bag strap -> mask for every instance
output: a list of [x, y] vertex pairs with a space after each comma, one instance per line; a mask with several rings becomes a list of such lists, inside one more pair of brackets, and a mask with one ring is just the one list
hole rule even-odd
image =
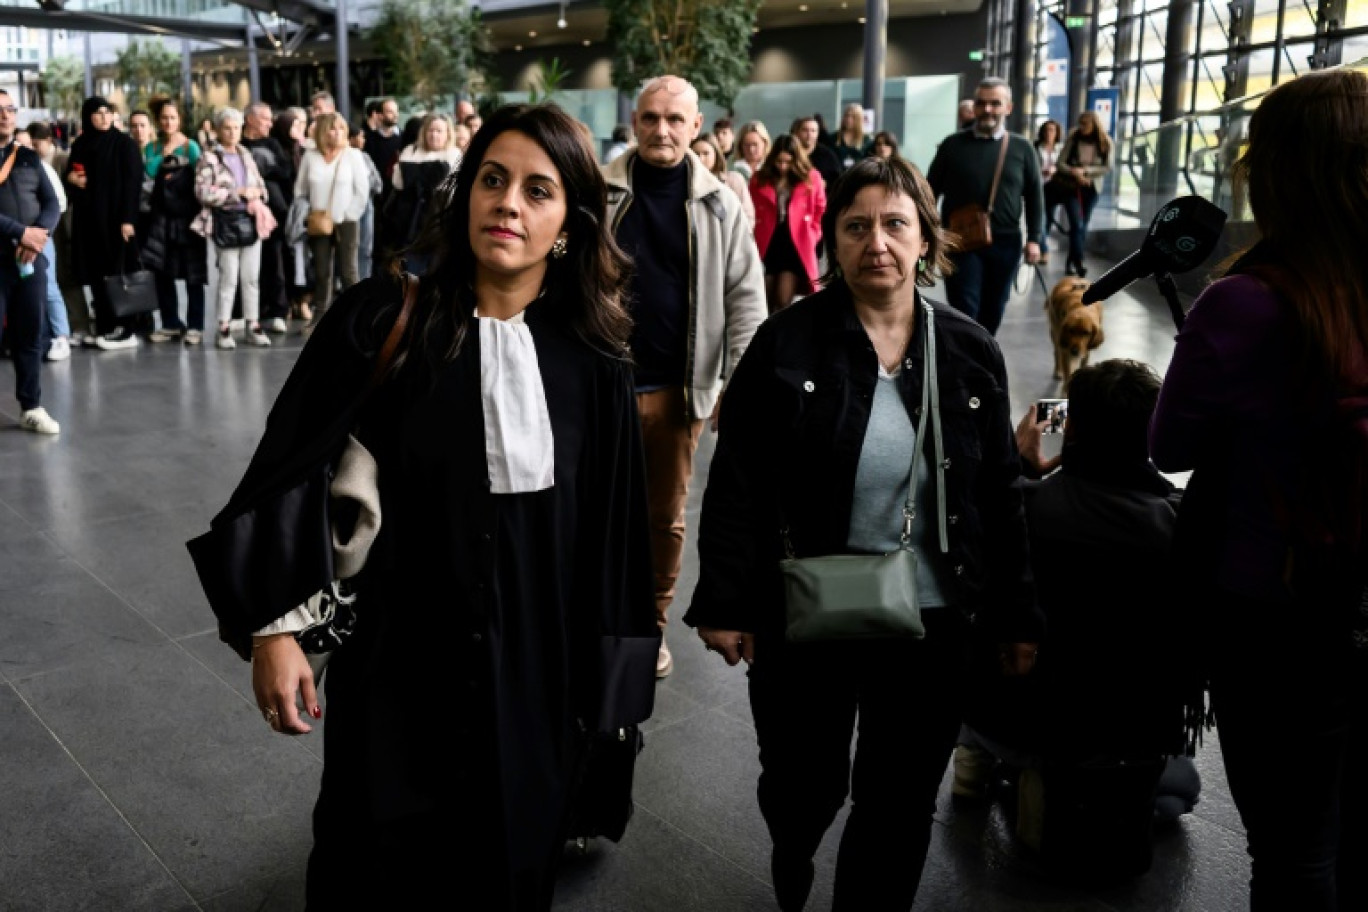
[[368, 387], [370, 390], [378, 387], [384, 376], [388, 371], [396, 355], [399, 344], [407, 329], [412, 311], [416, 303], [419, 287], [419, 280], [417, 276], [407, 272], [402, 275], [404, 286], [403, 304], [394, 324], [387, 337], [379, 353]]
[[944, 483], [944, 453], [936, 361], [934, 311], [929, 303], [921, 301], [926, 322], [922, 406], [915, 439], [912, 464], [909, 478], [907, 499], [903, 508], [903, 524], [899, 547], [905, 550], [910, 549], [919, 487], [919, 470], [926, 429], [929, 419], [933, 433], [937, 484], [938, 537], [942, 553], [948, 553], [948, 541], [946, 511], [946, 495]]
[[1005, 133], [1000, 141], [1000, 150], [991, 187], [987, 208], [987, 212], [991, 215], [1005, 162], [1006, 153], [1010, 140], [1010, 134]]
[[13, 167], [15, 161], [19, 155], [19, 150], [21, 147], [17, 142], [11, 141], [12, 150], [11, 154], [7, 157], [3, 166], [0, 166], [0, 185], [3, 185], [7, 180]]

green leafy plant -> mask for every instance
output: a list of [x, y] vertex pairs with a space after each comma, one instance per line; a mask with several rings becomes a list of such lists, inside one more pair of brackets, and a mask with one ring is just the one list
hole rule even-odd
[[388, 62], [391, 81], [396, 94], [408, 96], [430, 110], [441, 100], [468, 93], [481, 74], [492, 69], [493, 50], [478, 9], [469, 9], [464, 0], [384, 0], [378, 17], [368, 36], [380, 57]]
[[529, 103], [536, 104], [551, 101], [555, 95], [562, 89], [567, 78], [574, 72], [563, 66], [559, 57], [554, 57], [548, 65], [545, 61], [539, 61], [538, 66], [539, 72], [533, 79], [529, 92]]
[[57, 56], [49, 59], [43, 69], [41, 76], [41, 82], [47, 106], [54, 115], [74, 117], [79, 113], [83, 101], [85, 64], [77, 57]]
[[150, 97], [160, 92], [174, 95], [179, 91], [181, 76], [181, 55], [159, 41], [142, 41], [134, 40], [116, 54], [115, 73], [116, 83], [123, 87], [127, 103], [131, 110], [144, 106]]
[[761, 0], [737, 0], [726, 2], [714, 0], [603, 0], [609, 15], [608, 38], [614, 49], [613, 82], [619, 90], [632, 95], [644, 80], [666, 74], [681, 76], [694, 84], [701, 97], [730, 108], [749, 77], [751, 66], [749, 54], [750, 41]]

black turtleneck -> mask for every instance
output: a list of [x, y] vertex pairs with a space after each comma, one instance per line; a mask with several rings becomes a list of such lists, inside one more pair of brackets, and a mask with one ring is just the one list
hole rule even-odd
[[688, 328], [690, 259], [686, 208], [690, 177], [688, 160], [672, 168], [655, 167], [636, 158], [632, 163], [631, 178], [633, 196], [619, 224], [616, 237], [620, 246], [635, 260], [635, 270], [631, 286], [631, 311], [635, 322], [630, 344], [635, 364], [635, 380], [638, 391], [686, 385]]

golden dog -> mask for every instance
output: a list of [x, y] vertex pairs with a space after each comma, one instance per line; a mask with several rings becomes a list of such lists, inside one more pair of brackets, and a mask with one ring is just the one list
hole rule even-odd
[[1055, 361], [1054, 378], [1062, 380], [1066, 389], [1074, 371], [1088, 364], [1090, 352], [1104, 342], [1102, 301], [1084, 306], [1081, 299], [1091, 283], [1081, 278], [1066, 277], [1055, 285], [1046, 303]]

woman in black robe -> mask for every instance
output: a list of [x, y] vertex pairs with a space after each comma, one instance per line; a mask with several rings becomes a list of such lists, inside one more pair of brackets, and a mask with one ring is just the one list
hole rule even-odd
[[133, 330], [138, 317], [119, 318], [114, 315], [103, 281], [104, 277], [136, 269], [135, 225], [138, 218], [143, 169], [141, 154], [134, 139], [113, 128], [107, 100], [92, 96], [82, 106], [82, 132], [72, 144], [64, 176], [73, 212], [73, 245], [80, 255], [75, 259], [82, 284], [91, 286], [100, 348], [125, 348], [137, 345]]
[[[587, 747], [593, 732], [612, 733], [648, 718], [653, 700], [656, 634], [641, 445], [626, 344], [630, 323], [619, 299], [628, 265], [604, 221], [606, 188], [580, 127], [557, 107], [505, 107], [484, 125], [426, 238], [433, 268], [422, 280], [407, 332], [382, 386], [365, 395], [366, 377], [399, 312], [403, 285], [390, 275], [366, 280], [344, 294], [317, 327], [271, 413], [265, 436], [239, 489], [214, 524], [219, 529], [337, 453], [350, 430], [376, 458], [383, 524], [358, 581], [357, 626], [328, 664], [325, 763], [308, 875], [308, 908], [421, 908], [438, 901], [478, 910], [546, 910], [550, 905], [556, 864], [563, 846]], [[301, 735], [320, 714], [310, 668], [293, 635], [265, 635], [262, 622], [285, 614], [288, 604], [230, 612], [214, 601], [226, 636], [253, 634], [253, 687], [264, 716], [276, 731]]]

